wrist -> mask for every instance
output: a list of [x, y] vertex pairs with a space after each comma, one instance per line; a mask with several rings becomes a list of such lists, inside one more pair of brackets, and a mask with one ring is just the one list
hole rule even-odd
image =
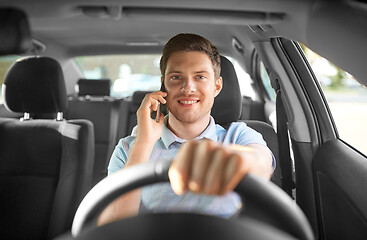
[[152, 149], [156, 142], [156, 141], [151, 139], [151, 138], [145, 136], [141, 136], [137, 135], [134, 141], [134, 145], [143, 146], [145, 148]]

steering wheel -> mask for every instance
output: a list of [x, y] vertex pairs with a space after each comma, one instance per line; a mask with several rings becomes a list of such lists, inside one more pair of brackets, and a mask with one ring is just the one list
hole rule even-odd
[[242, 196], [244, 204], [239, 217], [232, 219], [225, 219], [213, 216], [190, 213], [160, 213], [141, 215], [120, 220], [100, 227], [96, 227], [97, 218], [104, 208], [112, 201], [121, 195], [139, 187], [150, 184], [169, 181], [168, 171], [172, 161], [163, 160], [155, 162], [150, 162], [134, 166], [124, 170], [123, 174], [113, 174], [98, 183], [86, 196], [81, 203], [75, 215], [72, 230], [73, 239], [120, 239], [123, 235], [124, 239], [245, 239], [295, 239], [314, 240], [313, 233], [309, 223], [302, 211], [290, 197], [282, 190], [272, 183], [255, 175], [247, 174], [234, 190]]

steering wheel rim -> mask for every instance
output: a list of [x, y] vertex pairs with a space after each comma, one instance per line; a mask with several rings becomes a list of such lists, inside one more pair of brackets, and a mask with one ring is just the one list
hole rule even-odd
[[[266, 222], [290, 234], [299, 239], [311, 240], [314, 239], [313, 232], [309, 223], [302, 211], [290, 197], [279, 188], [271, 182], [251, 174], [247, 174], [240, 182], [234, 190], [242, 196], [246, 203], [245, 208], [246, 215], [264, 222]], [[96, 222], [97, 217], [110, 202], [125, 193], [142, 186], [150, 184], [169, 181], [168, 175], [168, 171], [172, 161], [170, 160], [161, 160], [154, 162], [148, 162], [125, 169], [123, 174], [113, 174], [99, 182], [85, 197], [81, 203], [75, 215], [71, 232], [74, 237], [78, 236], [86, 227], [88, 222]], [[241, 214], [245, 210], [242, 207]]]

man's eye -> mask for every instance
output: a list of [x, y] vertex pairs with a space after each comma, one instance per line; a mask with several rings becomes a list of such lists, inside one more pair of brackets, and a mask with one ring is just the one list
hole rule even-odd
[[178, 76], [172, 76], [171, 79], [174, 80], [180, 80], [180, 77]]
[[206, 76], [202, 75], [198, 75], [197, 78], [200, 79], [206, 79]]

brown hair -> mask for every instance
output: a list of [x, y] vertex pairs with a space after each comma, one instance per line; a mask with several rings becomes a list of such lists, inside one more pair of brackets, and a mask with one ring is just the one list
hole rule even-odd
[[210, 41], [203, 37], [195, 34], [187, 33], [182, 33], [173, 37], [168, 41], [164, 47], [162, 56], [160, 60], [160, 69], [162, 77], [164, 78], [168, 60], [171, 54], [178, 51], [198, 52], [202, 52], [208, 55], [212, 62], [216, 80], [218, 77], [219, 79], [221, 69], [220, 64], [220, 55], [217, 49]]

